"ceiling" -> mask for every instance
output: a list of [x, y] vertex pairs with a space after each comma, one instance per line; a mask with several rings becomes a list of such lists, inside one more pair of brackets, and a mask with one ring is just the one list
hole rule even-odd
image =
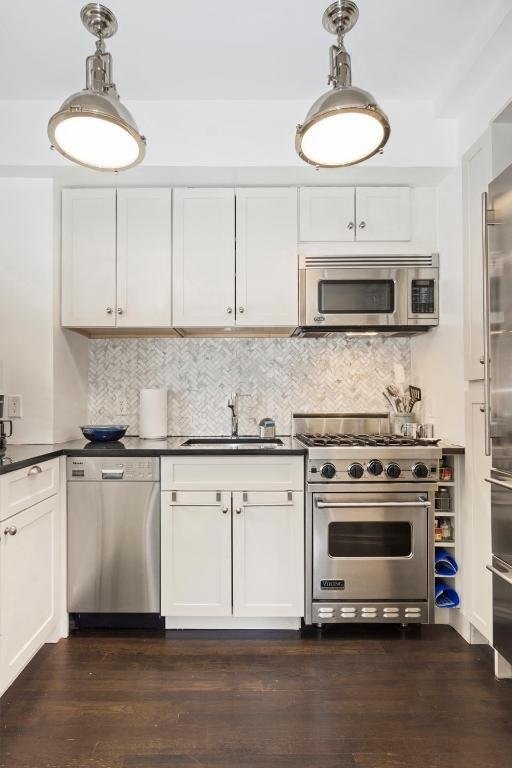
[[[103, 0], [118, 14], [119, 32], [107, 45], [114, 56], [114, 78], [123, 99], [314, 99], [327, 84], [328, 46], [335, 40], [323, 30], [321, 16], [329, 0], [260, 0], [250, 3], [228, 0], [201, 3], [181, 0]], [[357, 27], [347, 36], [347, 46], [353, 57], [353, 82], [375, 93], [379, 99], [435, 99], [454, 69], [472, 61], [484, 41], [480, 38], [512, 7], [511, 0], [373, 0], [359, 0], [360, 18]], [[79, 11], [86, 0], [18, 0], [4, 4], [0, 34], [0, 94], [2, 99], [62, 99], [85, 85], [85, 56], [93, 51], [94, 41], [81, 25]]]

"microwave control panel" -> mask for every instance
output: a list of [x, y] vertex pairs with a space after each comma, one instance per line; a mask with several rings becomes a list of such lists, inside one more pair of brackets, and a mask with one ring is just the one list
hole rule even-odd
[[412, 279], [411, 304], [411, 309], [413, 314], [434, 314], [435, 310], [435, 279]]

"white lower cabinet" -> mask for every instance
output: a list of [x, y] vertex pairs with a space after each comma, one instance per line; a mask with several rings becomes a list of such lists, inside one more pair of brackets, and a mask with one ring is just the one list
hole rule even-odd
[[485, 566], [491, 563], [492, 555], [491, 532], [491, 499], [490, 486], [484, 479], [490, 477], [491, 459], [485, 455], [485, 431], [483, 407], [483, 385], [479, 382], [470, 386], [466, 399], [466, 433], [467, 437], [466, 456], [466, 482], [467, 522], [465, 528], [464, 554], [465, 570], [465, 592], [468, 596], [469, 606], [465, 600], [465, 613], [471, 623], [488, 641], [492, 642], [493, 623], [492, 612], [492, 577]]
[[0, 694], [4, 692], [43, 644], [47, 641], [57, 619], [58, 539], [59, 495], [55, 495], [10, 517], [2, 523], [0, 534]]
[[[301, 618], [304, 614], [304, 521], [303, 458], [295, 456], [280, 457], [211, 457], [162, 457], [161, 598], [161, 613], [169, 617], [211, 617], [269, 619]], [[227, 490], [211, 490], [215, 469]], [[276, 467], [281, 477], [288, 479], [290, 491], [277, 488]], [[265, 466], [267, 470], [267, 491], [264, 487]], [[197, 490], [191, 490], [193, 476]], [[180, 479], [185, 487], [180, 489]], [[237, 491], [237, 476], [240, 484]]]
[[161, 598], [161, 614], [171, 616], [226, 616], [231, 614], [232, 589], [231, 570], [231, 493], [201, 492], [185, 491], [174, 494], [167, 492], [162, 494], [161, 545], [162, 549], [161, 566], [162, 581]]
[[303, 493], [269, 492], [234, 492], [233, 497], [233, 615], [243, 617], [289, 617], [302, 616], [304, 607], [304, 528]]

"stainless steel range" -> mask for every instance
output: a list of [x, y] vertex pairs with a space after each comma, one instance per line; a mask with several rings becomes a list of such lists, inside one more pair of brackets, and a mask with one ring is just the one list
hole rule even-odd
[[434, 564], [434, 494], [437, 486], [440, 449], [431, 441], [402, 438], [389, 434], [389, 418], [387, 414], [294, 414], [293, 421], [295, 438], [308, 449], [307, 469], [306, 542], [306, 624], [317, 624], [346, 622], [427, 623], [433, 618]]

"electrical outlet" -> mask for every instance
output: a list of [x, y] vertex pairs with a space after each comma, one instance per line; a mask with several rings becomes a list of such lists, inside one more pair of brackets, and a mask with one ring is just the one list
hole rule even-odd
[[17, 395], [15, 396], [7, 396], [7, 418], [11, 419], [18, 418], [22, 417], [22, 395]]

